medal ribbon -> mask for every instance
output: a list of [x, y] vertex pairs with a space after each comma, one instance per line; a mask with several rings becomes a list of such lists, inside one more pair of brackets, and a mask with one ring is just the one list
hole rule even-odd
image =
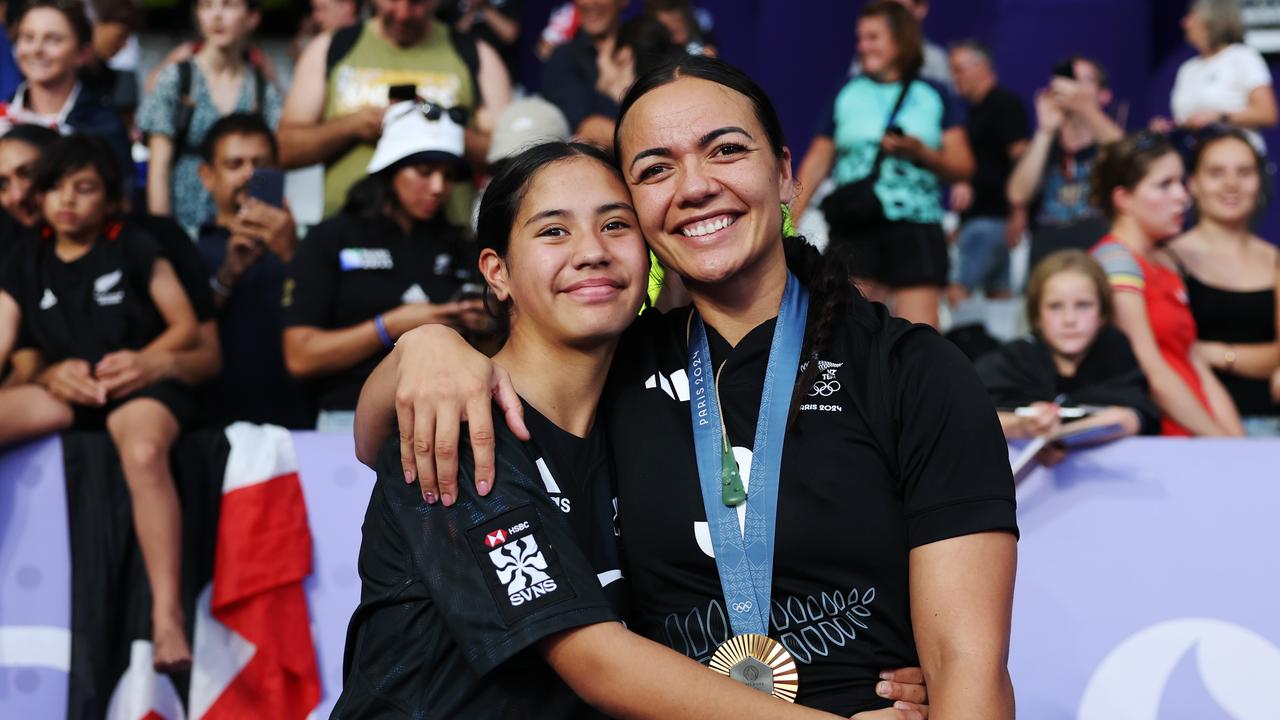
[[688, 375], [691, 387], [690, 408], [701, 491], [730, 624], [735, 635], [749, 633], [768, 634], [777, 503], [782, 452], [791, 395], [801, 353], [808, 303], [808, 292], [789, 272], [771, 343], [754, 441], [744, 526], [739, 526], [737, 508], [725, 505], [722, 493], [722, 454], [721, 421], [705, 327], [695, 308], [692, 318], [688, 351]]

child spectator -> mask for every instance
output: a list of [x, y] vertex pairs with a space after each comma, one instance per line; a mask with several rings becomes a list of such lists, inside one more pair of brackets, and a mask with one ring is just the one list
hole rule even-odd
[[[1026, 311], [1033, 335], [1005, 345], [977, 361], [978, 371], [999, 411], [1000, 422], [1008, 440], [1050, 436], [1063, 426], [1058, 413], [1063, 406], [1103, 406], [1100, 410], [1069, 424], [1072, 430], [1116, 425], [1116, 431], [1095, 439], [1100, 442], [1135, 434], [1159, 432], [1160, 414], [1149, 395], [1145, 379], [1125, 335], [1109, 324], [1113, 319], [1113, 303], [1108, 278], [1099, 264], [1082, 251], [1068, 250], [1052, 254], [1030, 272], [1026, 294]], [[1047, 465], [1060, 460], [1062, 451], [1050, 444], [1040, 459]], [[1032, 413], [1014, 411], [1028, 406]]]
[[1277, 342], [1277, 299], [1280, 295], [1280, 251], [1250, 231], [1250, 219], [1256, 216], [1263, 198], [1264, 160], [1247, 135], [1238, 129], [1211, 134], [1198, 145], [1192, 157], [1190, 189], [1199, 216], [1195, 228], [1169, 242], [1168, 251], [1181, 271], [1198, 332], [1197, 355], [1210, 366], [1232, 398], [1250, 435], [1280, 435], [1280, 404], [1272, 400], [1267, 381], [1280, 369], [1280, 346]]
[[172, 267], [149, 237], [120, 222], [123, 199], [121, 172], [109, 147], [99, 138], [77, 135], [59, 140], [43, 152], [35, 168], [34, 190], [40, 198], [42, 224], [39, 241], [24, 243], [10, 281], [26, 331], [51, 365], [41, 376], [41, 388], [28, 386], [20, 397], [9, 397], [0, 415], [19, 414], [45, 420], [44, 432], [71, 428], [108, 430], [116, 446], [132, 498], [134, 523], [153, 597], [154, 664], [159, 671], [177, 671], [189, 666], [192, 652], [184, 633], [179, 591], [181, 552], [181, 515], [168, 461], [169, 450], [195, 409], [189, 392], [174, 382], [162, 382], [127, 393], [116, 370], [132, 356], [154, 349], [183, 349], [196, 341], [196, 317]]
[[[65, 132], [73, 131], [102, 137], [113, 150], [121, 167], [132, 167], [131, 144], [123, 123], [111, 102], [80, 82], [79, 73], [85, 62], [92, 57], [93, 29], [81, 0], [32, 0], [23, 7], [16, 24], [15, 54], [26, 81], [17, 88], [7, 110], [7, 120], [13, 125], [28, 123], [41, 125]], [[122, 181], [129, 184], [131, 175], [124, 175]]]
[[1106, 271], [1114, 292], [1116, 324], [1127, 336], [1150, 385], [1154, 399], [1163, 413], [1162, 430], [1163, 435], [1241, 436], [1244, 432], [1235, 405], [1223, 385], [1193, 350], [1197, 325], [1187, 302], [1187, 292], [1171, 256], [1158, 246], [1181, 231], [1188, 202], [1181, 157], [1163, 136], [1145, 131], [1104, 147], [1092, 174], [1091, 200], [1112, 220], [1111, 231], [1091, 251]]
[[443, 212], [456, 181], [466, 175], [462, 112], [419, 101], [400, 102], [388, 108], [382, 134], [367, 169], [368, 177], [353, 186], [340, 213], [311, 230], [290, 264], [284, 297], [284, 356], [287, 369], [295, 378], [313, 380], [318, 393], [318, 429], [350, 432], [360, 388], [400, 335], [421, 324], [444, 323], [460, 328], [488, 324], [481, 300], [464, 298], [464, 282], [476, 279], [475, 260], [459, 229], [449, 224]]
[[153, 214], [173, 217], [191, 233], [216, 214], [211, 198], [199, 180], [199, 147], [210, 126], [220, 117], [235, 112], [257, 112], [274, 128], [281, 114], [282, 97], [257, 66], [247, 61], [249, 37], [260, 21], [257, 0], [199, 0], [194, 9], [202, 38], [201, 48], [191, 59], [168, 65], [161, 73], [154, 92], [145, 97], [139, 112], [139, 128], [148, 134], [149, 160], [147, 189], [148, 207]]

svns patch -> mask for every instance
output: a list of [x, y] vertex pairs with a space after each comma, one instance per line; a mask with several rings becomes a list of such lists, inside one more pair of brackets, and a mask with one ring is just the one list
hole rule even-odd
[[526, 505], [474, 526], [467, 531], [469, 543], [504, 621], [514, 623], [546, 607], [577, 596], [565, 577], [557, 555], [541, 526], [538, 514], [532, 506]]

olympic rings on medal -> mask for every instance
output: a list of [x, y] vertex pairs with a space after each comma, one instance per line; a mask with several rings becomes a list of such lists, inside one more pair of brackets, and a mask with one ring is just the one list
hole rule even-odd
[[840, 390], [842, 386], [838, 380], [825, 381], [821, 380], [815, 382], [809, 395], [816, 396], [828, 397]]
[[732, 610], [737, 613], [750, 612], [753, 608], [753, 603], [749, 600], [744, 602], [736, 602], [732, 604]]

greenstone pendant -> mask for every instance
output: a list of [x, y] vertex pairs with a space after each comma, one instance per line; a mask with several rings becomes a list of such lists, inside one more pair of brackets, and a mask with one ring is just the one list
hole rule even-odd
[[722, 447], [722, 502], [729, 507], [735, 507], [746, 502], [747, 494], [742, 482], [737, 462], [733, 455], [731, 448]]

